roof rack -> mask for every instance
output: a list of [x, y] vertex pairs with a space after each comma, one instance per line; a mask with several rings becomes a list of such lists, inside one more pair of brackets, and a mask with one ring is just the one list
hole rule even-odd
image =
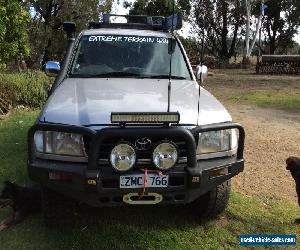
[[[177, 30], [182, 28], [182, 24], [183, 20], [181, 12], [168, 17], [158, 16], [132, 15], [127, 15], [105, 14], [103, 16], [103, 22], [89, 22], [89, 29], [110, 28], [129, 28], [140, 29], [161, 30], [166, 31], [173, 30]], [[112, 22], [114, 21], [118, 21], [118, 18], [123, 18], [128, 22]]]

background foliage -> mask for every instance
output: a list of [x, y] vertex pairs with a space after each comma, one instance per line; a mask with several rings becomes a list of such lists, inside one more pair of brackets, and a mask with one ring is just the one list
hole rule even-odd
[[30, 51], [29, 48], [27, 29], [30, 22], [30, 16], [28, 12], [21, 6], [18, 0], [0, 0], [0, 69], [4, 69], [7, 63], [19, 56], [28, 56]]
[[130, 14], [135, 15], [150, 15], [167, 16], [172, 14], [173, 10], [173, 4], [175, 3], [175, 10], [183, 12], [184, 15], [187, 16], [190, 14], [191, 6], [190, 1], [182, 0], [177, 0], [179, 1], [175, 2], [173, 0], [137, 0], [132, 4], [131, 4], [125, 1], [124, 6], [126, 7], [130, 7]]
[[[166, 16], [171, 14], [173, 10], [173, 0], [138, 0], [134, 1], [108, 0], [0, 0], [0, 70], [10, 64], [12, 69], [25, 68], [41, 69], [47, 60], [62, 60], [65, 50], [66, 38], [61, 26], [64, 21], [76, 21], [78, 32], [87, 27], [88, 21], [100, 21], [104, 12], [109, 13], [112, 9], [113, 4], [121, 5], [130, 10], [131, 14], [159, 15]], [[184, 13], [184, 19], [190, 24], [192, 32], [189, 38], [181, 38], [184, 44], [188, 46], [188, 54], [192, 57], [199, 57], [200, 44], [203, 36], [205, 40], [205, 55], [213, 57], [224, 64], [228, 64], [232, 58], [245, 54], [246, 21], [248, 16], [246, 6], [250, 5], [251, 28], [256, 26], [262, 1], [267, 6], [263, 20], [262, 31], [263, 36], [261, 50], [262, 54], [282, 54], [299, 53], [299, 45], [292, 40], [297, 33], [300, 25], [300, 0], [176, 0], [175, 9]], [[257, 54], [259, 49], [257, 42], [252, 53]], [[256, 41], [252, 30], [249, 38]]]
[[47, 98], [50, 87], [52, 82], [51, 78], [47, 77], [44, 73], [38, 71], [36, 72], [32, 72], [28, 71], [23, 73], [0, 73], [0, 99], [5, 100], [10, 104], [15, 107], [19, 105], [34, 108], [38, 108], [42, 106], [45, 102]]
[[300, 24], [300, 0], [267, 0], [266, 3], [268, 6], [263, 27], [263, 30], [266, 38], [265, 43], [267, 46], [264, 50], [265, 53], [272, 54], [277, 53], [282, 54], [287, 53], [287, 49], [293, 47], [293, 37], [297, 34], [297, 30]]
[[91, 0], [44, 0], [25, 0], [24, 4], [31, 13], [32, 17], [32, 23], [29, 32], [29, 36], [31, 47], [33, 53], [27, 59], [27, 64], [31, 67], [44, 65], [49, 59], [62, 60], [66, 43], [65, 33], [62, 30], [62, 24], [66, 21], [73, 21], [76, 23], [78, 32], [86, 28], [89, 21], [98, 21], [102, 12], [110, 11], [112, 3], [112, 0], [105, 1]]

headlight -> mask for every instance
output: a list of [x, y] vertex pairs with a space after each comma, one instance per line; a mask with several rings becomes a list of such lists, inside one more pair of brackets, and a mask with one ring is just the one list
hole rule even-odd
[[167, 142], [165, 142], [160, 144], [154, 149], [153, 154], [153, 162], [157, 168], [164, 170], [167, 170], [173, 167], [177, 161], [178, 157], [178, 153], [176, 148], [174, 144]]
[[84, 146], [83, 139], [82, 135], [78, 134], [66, 133], [62, 132], [44, 131], [35, 131], [34, 138], [35, 148], [37, 152], [44, 153], [60, 155], [79, 156], [84, 156]]
[[112, 165], [116, 170], [121, 171], [126, 171], [132, 168], [136, 161], [136, 155], [135, 151], [133, 147], [126, 143], [122, 143], [124, 144], [119, 144], [114, 147], [111, 152], [110, 157], [110, 161]]
[[228, 151], [232, 149], [236, 146], [237, 142], [236, 141], [236, 134], [234, 130], [221, 130], [219, 131], [214, 131], [206, 132], [199, 134], [199, 139], [197, 149], [197, 154], [206, 154], [220, 152], [224, 151]]

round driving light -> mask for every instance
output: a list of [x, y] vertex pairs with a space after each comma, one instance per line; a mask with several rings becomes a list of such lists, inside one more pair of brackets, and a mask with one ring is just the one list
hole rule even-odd
[[116, 170], [121, 171], [126, 171], [132, 168], [135, 163], [136, 159], [136, 154], [134, 148], [128, 144], [124, 143], [123, 144], [119, 144], [114, 147], [111, 152], [110, 157], [110, 161], [112, 165]]
[[162, 170], [167, 170], [173, 167], [177, 161], [178, 157], [178, 153], [176, 148], [174, 144], [167, 142], [163, 142], [156, 147], [153, 152], [153, 161], [156, 167]]

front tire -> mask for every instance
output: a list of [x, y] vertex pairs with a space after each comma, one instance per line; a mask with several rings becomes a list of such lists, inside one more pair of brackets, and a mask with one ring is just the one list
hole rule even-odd
[[196, 200], [192, 204], [192, 209], [199, 214], [200, 212], [201, 217], [206, 218], [214, 218], [216, 217], [223, 212], [226, 208], [227, 207], [230, 196], [231, 190], [231, 180], [227, 180]]
[[75, 220], [75, 205], [76, 205], [75, 201], [67, 197], [49, 189], [43, 187], [42, 192], [42, 200], [43, 218], [45, 225], [49, 227], [67, 227], [73, 225]]

